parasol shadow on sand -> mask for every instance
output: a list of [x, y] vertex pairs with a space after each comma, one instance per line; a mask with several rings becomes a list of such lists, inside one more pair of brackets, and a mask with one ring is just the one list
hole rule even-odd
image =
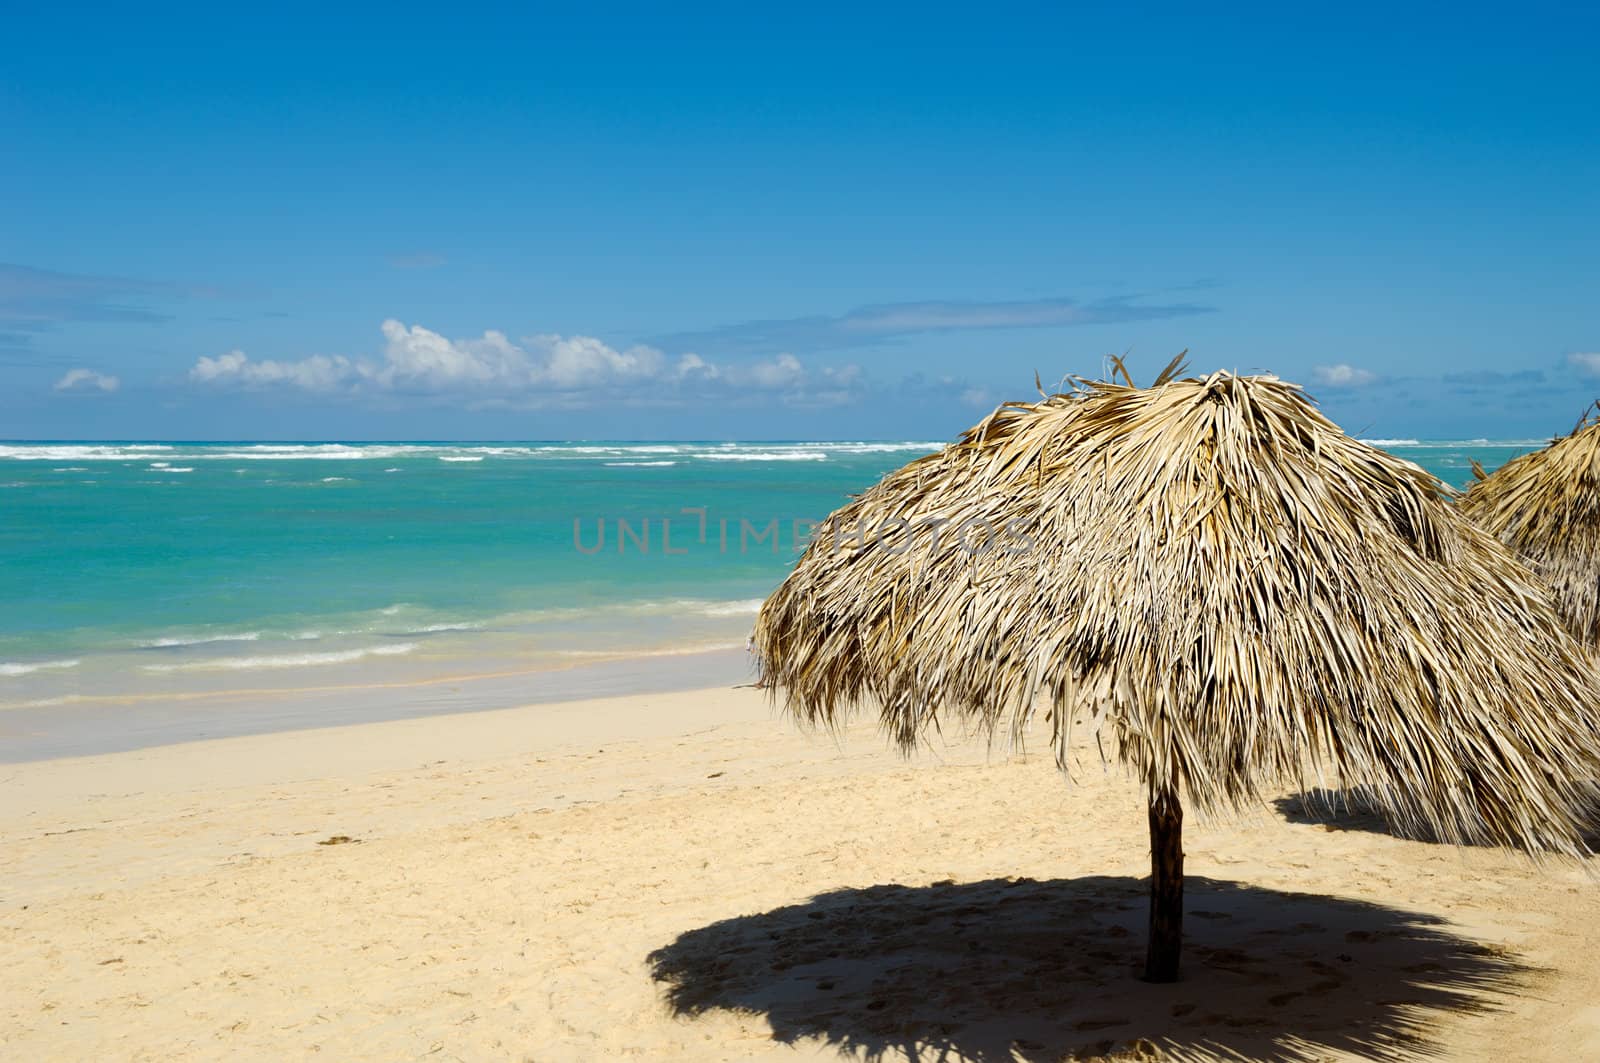
[[1440, 843], [1440, 839], [1420, 832], [1403, 833], [1384, 814], [1382, 803], [1367, 788], [1358, 787], [1346, 790], [1316, 788], [1273, 799], [1272, 806], [1288, 822], [1319, 827], [1329, 831], [1355, 831], [1401, 837], [1413, 841]]
[[1284, 892], [1193, 876], [1188, 879], [1190, 972], [1181, 983], [1130, 987], [1129, 978], [1143, 965], [1142, 924], [1147, 883], [1130, 877], [1093, 877], [1048, 881], [1021, 879], [835, 890], [799, 904], [691, 930], [649, 957], [673, 1013], [689, 1018], [718, 1008], [764, 1018], [778, 1042], [823, 1041], [849, 1057], [947, 1063], [1041, 1063], [1069, 1059], [1200, 1061], [1241, 1059], [1305, 1063], [1339, 1052], [1379, 1061], [1437, 1055], [1436, 1026], [1451, 1016], [1493, 1010], [1537, 975], [1514, 957], [1458, 936], [1433, 916], [1350, 899]]
[[[1331, 832], [1351, 831], [1388, 835], [1405, 840], [1433, 844], [1451, 844], [1414, 826], [1408, 829], [1394, 823], [1387, 817], [1381, 800], [1367, 787], [1344, 789], [1316, 788], [1275, 798], [1272, 802], [1273, 809], [1288, 822], [1318, 827]], [[1589, 818], [1584, 834], [1585, 842], [1592, 851], [1600, 851], [1600, 812], [1594, 812]], [[1470, 846], [1477, 843], [1461, 843]]]

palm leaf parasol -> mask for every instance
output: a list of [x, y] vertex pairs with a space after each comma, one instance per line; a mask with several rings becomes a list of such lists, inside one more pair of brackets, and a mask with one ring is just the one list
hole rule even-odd
[[1518, 457], [1487, 477], [1479, 476], [1462, 501], [1462, 508], [1474, 522], [1500, 539], [1555, 590], [1558, 609], [1573, 634], [1590, 647], [1600, 648], [1600, 410], [1598, 406], [1568, 435], [1535, 452]]
[[1541, 586], [1493, 537], [1473, 527], [1446, 499], [1448, 489], [1417, 467], [1347, 436], [1294, 386], [1270, 376], [1213, 375], [1176, 381], [1176, 360], [1151, 388], [1077, 380], [1066, 393], [1002, 406], [953, 444], [896, 471], [826, 519], [789, 577], [762, 605], [753, 636], [764, 679], [801, 721], [834, 725], [865, 700], [879, 705], [883, 726], [908, 750], [943, 717], [971, 721], [1019, 738], [1036, 712], [1046, 712], [1064, 770], [1075, 720], [1092, 728], [1104, 756], [1128, 766], [1147, 787], [1153, 870], [1148, 979], [1176, 978], [1182, 921], [1182, 798], [1204, 814], [1258, 805], [1270, 791], [1331, 772], [1343, 785], [1367, 787], [1397, 824], [1456, 843], [1496, 843], [1571, 855], [1586, 853], [1579, 822], [1600, 767], [1596, 691], [1587, 656], [1563, 629]]

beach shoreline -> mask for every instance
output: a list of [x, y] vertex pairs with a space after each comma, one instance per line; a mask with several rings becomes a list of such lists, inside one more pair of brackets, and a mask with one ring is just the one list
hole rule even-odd
[[0, 765], [131, 751], [151, 747], [249, 735], [482, 712], [567, 701], [686, 690], [713, 684], [733, 685], [751, 681], [752, 665], [745, 651], [729, 647], [707, 649], [694, 646], [650, 652], [593, 653], [591, 659], [571, 658], [562, 666], [518, 667], [514, 664], [418, 678], [388, 681], [381, 665], [366, 668], [366, 676], [331, 685], [267, 689], [210, 690], [131, 697], [112, 695], [80, 698], [0, 711]]

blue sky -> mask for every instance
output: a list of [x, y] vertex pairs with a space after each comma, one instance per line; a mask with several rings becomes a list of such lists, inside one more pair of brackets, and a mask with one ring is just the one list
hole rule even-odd
[[1033, 376], [1101, 375], [1104, 355], [1128, 353], [1137, 377], [1188, 347], [1194, 369], [1268, 370], [1302, 382], [1349, 431], [1380, 437], [1525, 437], [1565, 431], [1600, 390], [1600, 111], [1591, 50], [1600, 17], [1554, 7], [1312, 10], [1029, 6], [606, 8], [295, 9], [140, 8], [120, 13], [12, 11], [0, 77], [0, 438], [947, 438], [1004, 399], [1033, 397]]

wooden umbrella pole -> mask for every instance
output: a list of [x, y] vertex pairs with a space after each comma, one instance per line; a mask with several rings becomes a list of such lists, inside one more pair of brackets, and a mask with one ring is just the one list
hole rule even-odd
[[1182, 806], [1177, 792], [1174, 788], [1163, 790], [1152, 799], [1149, 810], [1152, 873], [1149, 929], [1145, 981], [1158, 983], [1177, 981], [1182, 938], [1183, 893]]

